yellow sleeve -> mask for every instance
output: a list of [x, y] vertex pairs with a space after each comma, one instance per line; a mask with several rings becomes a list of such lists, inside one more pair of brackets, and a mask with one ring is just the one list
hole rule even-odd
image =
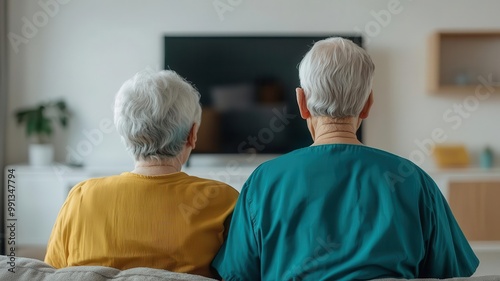
[[74, 198], [75, 191], [80, 189], [80, 188], [83, 183], [81, 183], [73, 187], [60, 210], [50, 236], [48, 243], [45, 257], [44, 262], [56, 268], [63, 268], [68, 266], [67, 262], [68, 258], [67, 235], [68, 227], [67, 222], [68, 222], [67, 218], [71, 218], [71, 214], [68, 213], [69, 207], [75, 199]]
[[227, 217], [224, 222], [224, 228], [223, 237], [224, 241], [226, 240], [228, 235], [231, 221], [232, 217], [232, 211], [231, 214], [227, 216]]
[[228, 235], [234, 209], [239, 196], [239, 194], [235, 189], [230, 186], [228, 186], [228, 197], [229, 213], [225, 219], [224, 222], [224, 228], [223, 237], [224, 241], [226, 240]]

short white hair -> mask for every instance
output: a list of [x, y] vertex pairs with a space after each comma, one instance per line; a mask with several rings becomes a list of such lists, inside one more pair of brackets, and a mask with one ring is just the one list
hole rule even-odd
[[313, 117], [324, 116], [334, 118], [358, 117], [361, 112], [371, 91], [374, 71], [375, 67], [370, 57], [365, 50], [349, 40], [337, 37], [326, 39], [316, 42], [302, 60], [299, 66], [299, 75], [301, 86], [305, 93], [307, 103], [307, 107]]
[[167, 70], [159, 72], [145, 71], [140, 72], [124, 83], [116, 95], [114, 107], [114, 123], [125, 144], [128, 151], [132, 153], [136, 160], [160, 160], [177, 156], [186, 144], [188, 136], [193, 124], [200, 125], [201, 117], [200, 94], [192, 85], [173, 71]]

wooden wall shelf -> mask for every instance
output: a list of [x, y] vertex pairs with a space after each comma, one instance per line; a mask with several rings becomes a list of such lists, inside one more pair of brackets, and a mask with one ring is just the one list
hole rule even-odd
[[[429, 42], [428, 83], [428, 90], [432, 93], [467, 93], [474, 94], [478, 85], [482, 85], [477, 77], [484, 77], [487, 81], [491, 75], [493, 81], [500, 81], [500, 30], [495, 31], [440, 31], [433, 34]], [[500, 85], [492, 85], [496, 92], [500, 92]]]

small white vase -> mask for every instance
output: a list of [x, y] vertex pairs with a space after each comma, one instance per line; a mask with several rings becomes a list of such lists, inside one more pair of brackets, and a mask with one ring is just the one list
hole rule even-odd
[[52, 144], [30, 144], [29, 149], [29, 162], [31, 166], [47, 166], [52, 164], [54, 159], [54, 148]]

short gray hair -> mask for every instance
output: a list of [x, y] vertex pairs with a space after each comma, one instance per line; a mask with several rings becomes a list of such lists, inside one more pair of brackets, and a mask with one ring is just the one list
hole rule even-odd
[[307, 102], [307, 107], [312, 116], [325, 116], [335, 118], [357, 117], [362, 110], [371, 91], [374, 71], [375, 67], [370, 57], [366, 51], [351, 41], [346, 39], [336, 37], [326, 39], [316, 42], [303, 59], [299, 66], [299, 75], [301, 86], [304, 90]]
[[114, 107], [114, 123], [125, 144], [128, 151], [132, 153], [136, 160], [160, 160], [174, 157], [179, 154], [186, 143], [191, 128], [195, 123], [200, 125], [201, 117], [200, 94], [192, 85], [173, 71], [167, 70], [159, 72], [147, 71], [140, 72], [124, 83], [116, 95]]

